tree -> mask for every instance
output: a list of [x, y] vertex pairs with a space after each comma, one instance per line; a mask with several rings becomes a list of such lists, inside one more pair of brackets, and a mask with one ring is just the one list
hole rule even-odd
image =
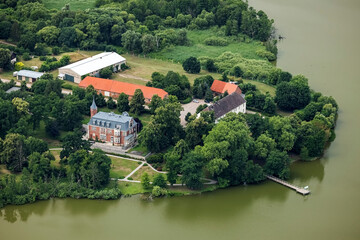
[[233, 70], [235, 78], [236, 77], [242, 77], [243, 75], [243, 71], [239, 66], [235, 66]]
[[7, 49], [0, 48], [0, 68], [6, 69], [10, 69], [11, 65], [11, 55], [9, 50]]
[[60, 53], [60, 48], [56, 46], [52, 48], [52, 54], [55, 55], [59, 55]]
[[18, 115], [16, 109], [12, 104], [11, 101], [5, 100], [4, 100], [0, 98], [0, 137], [4, 137], [6, 135], [7, 131], [11, 129], [17, 121], [18, 117]]
[[188, 144], [191, 148], [193, 148], [197, 145], [201, 145], [202, 143], [203, 136], [207, 134], [211, 127], [209, 123], [205, 121], [203, 117], [200, 117], [188, 123], [185, 130], [186, 134], [186, 138], [185, 139]]
[[289, 111], [296, 109], [300, 109], [304, 107], [309, 103], [311, 98], [310, 93], [310, 89], [308, 85], [308, 81], [303, 75], [298, 75], [293, 78], [290, 82], [282, 82], [277, 86], [276, 90], [276, 94], [275, 101], [281, 109]]
[[113, 101], [112, 97], [109, 97], [108, 101], [107, 102], [107, 107], [110, 109], [115, 109], [116, 108], [116, 104], [114, 100]]
[[14, 21], [12, 25], [10, 35], [10, 39], [11, 39], [16, 42], [18, 42], [20, 39], [20, 27], [18, 22], [16, 21]]
[[207, 70], [210, 72], [216, 72], [217, 70], [216, 65], [215, 67], [214, 60], [212, 59], [208, 59], [205, 64], [206, 71]]
[[70, 132], [67, 134], [65, 136], [62, 140], [62, 146], [63, 150], [60, 153], [60, 158], [66, 158], [70, 156], [70, 154], [75, 152], [78, 150], [82, 149], [86, 150], [90, 150], [90, 144], [87, 140], [83, 140], [82, 138], [82, 134], [80, 131], [76, 131], [74, 132]]
[[46, 26], [37, 32], [37, 34], [43, 42], [44, 42], [48, 45], [53, 46], [51, 45], [56, 45], [57, 43], [58, 38], [60, 34], [60, 29], [54, 26]]
[[46, 154], [41, 154], [38, 152], [34, 152], [28, 157], [29, 161], [29, 170], [32, 174], [32, 176], [33, 180], [37, 182], [42, 180], [43, 181], [50, 177], [51, 171], [50, 161], [56, 159], [50, 154], [52, 153]]
[[285, 117], [276, 116], [269, 118], [269, 126], [268, 130], [269, 136], [273, 139], [274, 139], [277, 144], [277, 148], [281, 150], [282, 151], [290, 151], [293, 147], [296, 139], [295, 130], [292, 126], [289, 117]]
[[140, 115], [143, 111], [144, 109], [145, 99], [143, 94], [141, 90], [142, 89], [136, 89], [134, 95], [131, 100], [130, 103], [130, 112], [132, 112], [136, 114], [136, 115]]
[[111, 76], [113, 72], [112, 69], [112, 67], [109, 67], [101, 69], [99, 73], [101, 78], [104, 78], [109, 79]]
[[166, 188], [167, 186], [166, 181], [164, 175], [165, 174], [156, 174], [154, 177], [153, 184], [152, 182], [153, 187], [158, 186], [161, 188]]
[[129, 111], [130, 109], [129, 102], [128, 98], [130, 98], [125, 93], [121, 93], [118, 98], [117, 102], [117, 106], [118, 110], [120, 113]]
[[204, 159], [202, 155], [203, 154], [201, 154], [197, 152], [193, 151], [185, 155], [183, 163], [181, 169], [182, 175], [181, 179], [182, 183], [186, 185], [189, 189], [201, 189], [203, 185], [201, 181], [203, 174]]
[[127, 30], [122, 36], [122, 44], [126, 50], [133, 52], [141, 52], [141, 34], [131, 30]]
[[230, 81], [229, 80], [229, 79], [226, 72], [223, 72], [221, 81], [226, 82]]
[[41, 154], [49, 150], [48, 147], [48, 145], [44, 140], [40, 139], [30, 136], [31, 137], [26, 138], [24, 141], [26, 148], [26, 154], [27, 156], [33, 153], [33, 152], [37, 152]]
[[166, 167], [168, 171], [167, 175], [167, 179], [171, 185], [175, 184], [178, 176], [179, 171], [180, 173], [181, 163], [180, 156], [172, 152], [165, 155], [166, 161]]
[[200, 64], [200, 62], [196, 59], [198, 58], [193, 57], [189, 57], [184, 61], [183, 66], [182, 64], [184, 70], [189, 73], [199, 73], [201, 69]]
[[164, 105], [163, 101], [162, 101], [161, 97], [160, 97], [157, 94], [153, 95], [153, 96], [149, 105], [150, 113], [153, 114], [154, 114], [157, 108]]
[[17, 172], [21, 172], [27, 161], [26, 156], [26, 151], [25, 140], [24, 136], [18, 134], [14, 134], [10, 133], [11, 134], [7, 134], [5, 139], [3, 142], [3, 150], [1, 154], [1, 157], [2, 163], [5, 163], [7, 167], [10, 171]]
[[145, 53], [149, 53], [155, 50], [156, 46], [156, 41], [154, 36], [150, 34], [145, 34], [141, 39], [142, 44], [141, 44], [143, 52]]
[[181, 104], [177, 102], [176, 97], [170, 98], [166, 101], [170, 101], [163, 106], [156, 109], [154, 117], [151, 119], [150, 123], [145, 126], [142, 130], [139, 135], [139, 141], [146, 146], [150, 151], [154, 152], [158, 152], [177, 142], [183, 134], [183, 130], [180, 121], [180, 113], [182, 109]]
[[213, 93], [209, 87], [206, 91], [205, 96], [205, 101], [208, 102], [212, 102], [214, 100]]
[[268, 135], [264, 134], [263, 134], [259, 136], [255, 142], [255, 146], [254, 155], [261, 159], [266, 159], [268, 156], [270, 152], [274, 151], [276, 147], [276, 143], [274, 139], [270, 138]]
[[277, 176], [282, 179], [286, 179], [290, 177], [290, 171], [289, 167], [290, 163], [290, 159], [286, 152], [282, 152], [277, 150], [275, 150], [271, 152], [266, 160], [266, 164], [265, 164], [264, 168], [267, 174]]
[[290, 82], [292, 78], [292, 76], [289, 72], [285, 72], [281, 71], [278, 78], [277, 84], [281, 83], [282, 82]]
[[147, 172], [144, 172], [142, 176], [141, 177], [141, 182], [143, 189], [145, 189], [146, 190], [151, 188], [150, 180], [149, 176]]

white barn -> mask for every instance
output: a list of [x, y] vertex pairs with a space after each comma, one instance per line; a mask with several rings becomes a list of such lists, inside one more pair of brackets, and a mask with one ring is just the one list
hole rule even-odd
[[121, 65], [126, 63], [126, 59], [118, 54], [114, 52], [104, 52], [91, 57], [71, 64], [63, 67], [59, 68], [59, 77], [65, 80], [72, 81], [70, 82], [80, 83], [82, 79], [82, 76], [88, 75], [92, 76], [99, 77], [99, 73], [101, 69], [106, 68], [112, 66], [114, 72], [121, 70]]
[[217, 122], [222, 118], [226, 116], [226, 114], [231, 112], [238, 113], [246, 113], [246, 101], [243, 96], [243, 95], [236, 92], [233, 93], [223, 98], [211, 105], [204, 109], [203, 111], [214, 111], [215, 123], [219, 123]]

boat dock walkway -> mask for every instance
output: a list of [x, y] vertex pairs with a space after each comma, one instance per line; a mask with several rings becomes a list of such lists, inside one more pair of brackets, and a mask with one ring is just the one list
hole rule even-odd
[[310, 190], [304, 188], [298, 187], [289, 183], [285, 181], [280, 179], [273, 176], [267, 175], [266, 177], [270, 180], [271, 180], [278, 183], [290, 188], [294, 190], [298, 193], [303, 194], [301, 195], [306, 195], [310, 194]]

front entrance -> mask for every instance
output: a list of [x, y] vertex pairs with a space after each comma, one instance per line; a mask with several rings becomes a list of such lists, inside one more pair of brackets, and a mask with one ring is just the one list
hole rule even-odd
[[70, 75], [66, 74], [65, 73], [64, 80], [66, 80], [72, 82], [74, 82], [74, 77]]

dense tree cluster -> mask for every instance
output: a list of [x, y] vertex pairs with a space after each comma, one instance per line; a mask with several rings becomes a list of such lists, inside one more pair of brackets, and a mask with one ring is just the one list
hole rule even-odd
[[185, 75], [181, 75], [172, 71], [170, 71], [165, 75], [164, 75], [158, 72], [155, 72], [152, 74], [151, 81], [147, 82], [146, 86], [149, 86], [164, 89], [170, 95], [176, 96], [179, 100], [183, 100], [188, 98], [191, 97], [190, 83], [188, 79]]
[[115, 49], [108, 45], [120, 46], [131, 52], [146, 53], [152, 52], [170, 45], [184, 45], [188, 44], [186, 29], [206, 29], [213, 26], [225, 27], [226, 35], [246, 34], [252, 38], [263, 41], [267, 41], [271, 37], [273, 20], [268, 19], [267, 15], [262, 11], [256, 11], [243, 1], [239, 0], [214, 1], [204, 0], [189, 1], [141, 0], [132, 1], [98, 0], [94, 6], [98, 7], [84, 11], [72, 11], [69, 5], [60, 10], [50, 10], [44, 7], [41, 0], [32, 1], [1, 1], [0, 6], [0, 38], [18, 42], [20, 52], [31, 52], [41, 55], [48, 53], [47, 45], [56, 48], [56, 46], [75, 47], [87, 50], [104, 50], [111, 51]]

